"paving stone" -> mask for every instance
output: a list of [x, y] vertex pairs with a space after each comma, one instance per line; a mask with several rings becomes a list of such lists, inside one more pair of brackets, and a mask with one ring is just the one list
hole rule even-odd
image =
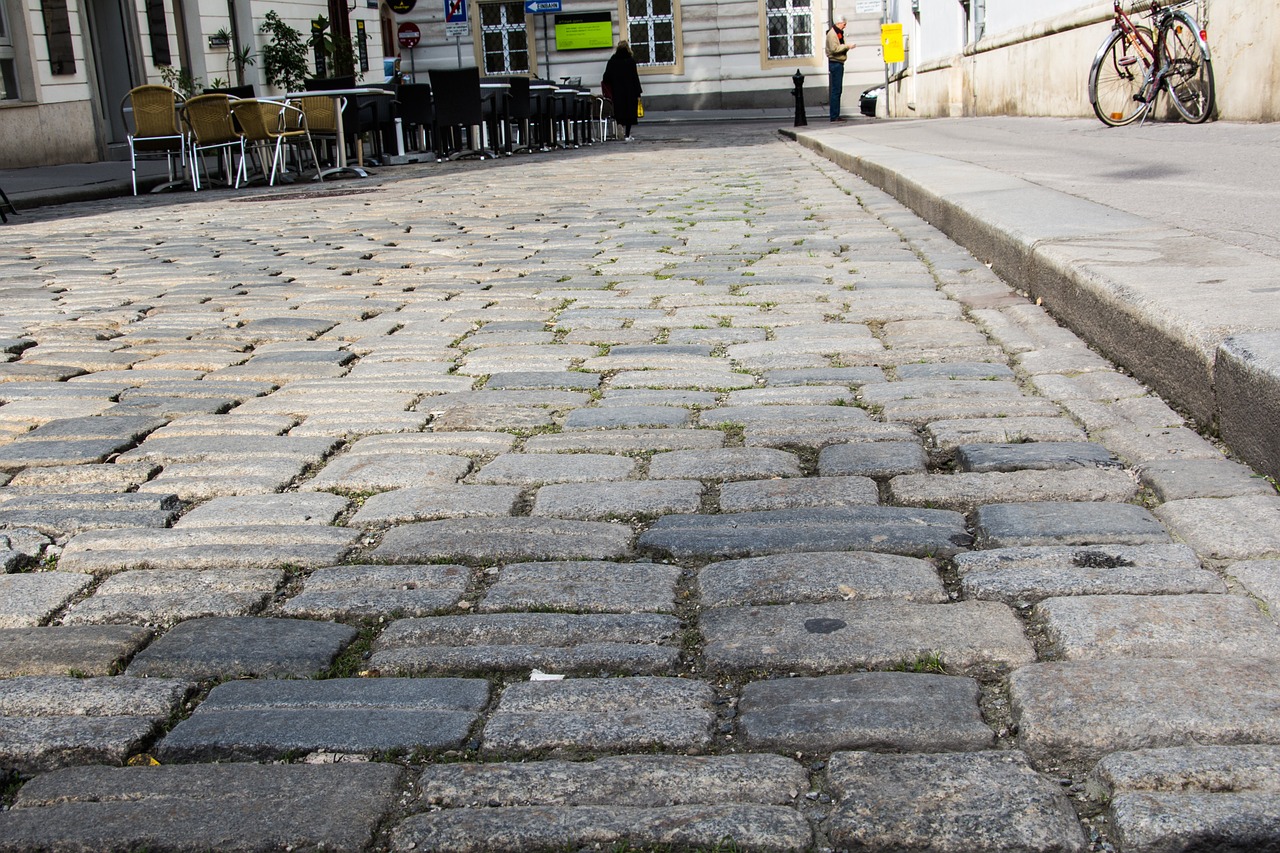
[[1275, 490], [1267, 481], [1246, 466], [1224, 459], [1174, 459], [1147, 463], [1139, 467], [1138, 472], [1144, 484], [1150, 488], [1163, 503], [1193, 498], [1222, 498], [1249, 495], [1274, 496]]
[[656, 406], [698, 408], [710, 408], [716, 405], [719, 397], [716, 393], [675, 389], [612, 389], [605, 392], [596, 405], [602, 408], [619, 406], [626, 407], [636, 406], [649, 407]]
[[176, 495], [144, 494], [110, 492], [93, 494], [76, 493], [16, 495], [0, 504], [0, 526], [31, 528], [53, 537], [73, 535], [82, 531], [120, 528], [167, 527], [177, 516], [181, 507]]
[[730, 392], [727, 399], [727, 404], [732, 407], [766, 405], [803, 406], [852, 405], [857, 397], [846, 385], [816, 385], [810, 384], [746, 389]]
[[1008, 472], [1022, 470], [1068, 470], [1078, 468], [1120, 468], [1122, 464], [1102, 445], [1090, 442], [1031, 442], [1016, 444], [972, 444], [956, 447], [956, 469], [965, 472]]
[[814, 384], [836, 384], [858, 386], [870, 383], [887, 381], [880, 367], [863, 367], [820, 368], [810, 369], [786, 369], [765, 371], [764, 378], [767, 386], [788, 386]]
[[724, 391], [756, 386], [756, 378], [753, 374], [710, 369], [661, 369], [621, 371], [608, 378], [609, 388], [657, 388], [711, 390]]
[[0, 629], [27, 628], [41, 625], [89, 586], [93, 580], [91, 576], [69, 572], [49, 571], [15, 574], [0, 574]]
[[283, 571], [268, 569], [223, 569], [201, 571], [179, 570], [150, 570], [125, 572], [109, 577], [89, 597], [73, 606], [62, 620], [65, 625], [115, 623], [169, 626], [188, 619], [216, 616], [240, 616], [254, 614], [264, 609], [277, 588], [285, 582]]
[[1248, 593], [1263, 602], [1273, 619], [1280, 614], [1280, 560], [1263, 561], [1243, 561], [1234, 563], [1227, 567], [1226, 573], [1241, 583]]
[[555, 484], [541, 487], [536, 494], [530, 515], [577, 519], [600, 520], [659, 516], [677, 513], [695, 513], [700, 509], [703, 485], [697, 480], [668, 480], [631, 482]]
[[884, 443], [895, 442], [920, 443], [914, 429], [908, 425], [868, 421], [862, 425], [824, 428], [820, 425], [790, 426], [783, 430], [747, 428], [743, 434], [743, 444], [748, 447], [809, 448], [820, 450], [828, 446], [855, 443]]
[[969, 753], [929, 755], [881, 755], [865, 752], [844, 752], [833, 754], [827, 772], [837, 803], [826, 828], [831, 842], [842, 849], [880, 850], [925, 849], [942, 853], [963, 853], [974, 850], [1002, 850], [1029, 853], [1082, 853], [1089, 848], [1069, 799], [1058, 784], [1037, 774], [1023, 754], [1015, 751], [986, 751]]
[[687, 679], [642, 676], [630, 678], [592, 678], [512, 683], [504, 691], [483, 732], [482, 749], [488, 755], [550, 750], [578, 752], [663, 750], [676, 751], [700, 751], [710, 746], [714, 718], [712, 689], [705, 683]]
[[521, 490], [516, 486], [469, 485], [460, 484], [449, 486], [426, 486], [395, 490], [369, 496], [351, 519], [350, 524], [356, 526], [368, 526], [447, 518], [496, 517], [513, 515]]
[[58, 419], [44, 424], [24, 436], [23, 441], [61, 441], [116, 440], [130, 444], [141, 440], [150, 433], [164, 426], [166, 420], [151, 417], [138, 416], [134, 417], [91, 417]]
[[425, 411], [438, 416], [451, 409], [506, 407], [526, 407], [562, 410], [589, 405], [591, 398], [589, 394], [576, 391], [548, 390], [533, 391], [525, 390], [486, 390], [482, 391], [460, 391], [430, 396], [415, 405], [414, 410]]
[[196, 618], [177, 625], [133, 658], [125, 674], [143, 677], [178, 677], [203, 680], [237, 678], [247, 675], [266, 678], [311, 678], [330, 665], [336, 657], [358, 634], [355, 628], [340, 624], [302, 620], [255, 617]]
[[912, 558], [870, 553], [815, 552], [751, 558], [709, 564], [698, 573], [698, 581], [703, 605], [709, 607], [821, 602], [825, 601], [890, 599], [927, 603], [946, 602], [947, 597], [937, 573], [928, 562]]
[[512, 371], [492, 374], [485, 385], [486, 389], [504, 390], [511, 389], [542, 389], [551, 388], [581, 390], [593, 390], [600, 385], [600, 377], [595, 374], [578, 371]]
[[1215, 499], [1191, 499], [1168, 502], [1156, 508], [1155, 515], [1204, 558], [1214, 560], [1233, 560], [1272, 559], [1280, 557], [1280, 496], [1251, 496]]
[[1043, 625], [1051, 653], [1056, 659], [1083, 660], [1123, 657], [1192, 659], [1197, 658], [1221, 659], [1280, 658], [1280, 630], [1248, 598], [1226, 595], [1167, 595], [1163, 596], [1097, 595], [1083, 597], [1046, 599], [1035, 607], [1031, 616]]
[[42, 676], [75, 674], [88, 677], [112, 674], [151, 639], [152, 631], [141, 627], [120, 625], [116, 626], [84, 626], [13, 628], [0, 630], [0, 679], [28, 675]]
[[503, 613], [396, 620], [376, 639], [370, 665], [381, 671], [406, 675], [438, 673], [505, 671], [536, 669], [557, 673], [610, 671], [650, 673], [661, 672], [673, 666], [678, 656], [679, 622], [672, 616], [654, 614]]
[[1103, 502], [1046, 502], [1035, 503], [994, 504], [981, 507], [976, 512], [976, 526], [978, 538], [983, 547], [996, 548], [1024, 546], [1129, 544], [1134, 545], [1167, 543], [1171, 538], [1158, 520], [1145, 508], [1131, 504]]
[[822, 448], [819, 455], [818, 470], [822, 477], [842, 476], [887, 477], [926, 471], [928, 458], [922, 446], [917, 442], [883, 441], [832, 445]]
[[1004, 605], [991, 602], [959, 602], [951, 604], [920, 604], [875, 600], [810, 604], [717, 608], [703, 612], [700, 622], [705, 641], [704, 658], [715, 671], [738, 672], [772, 668], [815, 674], [856, 667], [881, 669], [914, 663], [921, 654], [939, 656], [945, 666], [954, 671], [987, 666], [1017, 667], [1035, 661], [1035, 655], [1015, 614]]
[[108, 457], [132, 447], [135, 442], [126, 438], [100, 438], [94, 439], [41, 440], [37, 441], [22, 439], [0, 447], [0, 471], [15, 471], [30, 467], [45, 467], [103, 463]]
[[272, 848], [362, 850], [371, 846], [377, 826], [392, 809], [399, 791], [401, 769], [389, 764], [286, 765], [214, 764], [181, 766], [124, 768], [91, 767], [62, 770], [40, 777], [25, 785], [11, 809], [0, 816], [0, 849], [13, 851], [37, 849], [129, 850], [160, 849], [192, 853], [203, 850], [255, 852]]
[[471, 461], [464, 457], [439, 454], [411, 455], [399, 453], [380, 455], [360, 453], [339, 456], [329, 461], [315, 477], [302, 485], [302, 489], [313, 490], [335, 489], [350, 492], [383, 491], [434, 484], [451, 485], [466, 475], [471, 467]]
[[726, 406], [702, 412], [698, 418], [703, 427], [738, 425], [747, 430], [773, 433], [806, 432], [815, 429], [861, 428], [871, 423], [870, 415], [864, 410], [851, 406], [823, 405], [751, 405], [747, 406]]
[[813, 753], [847, 749], [904, 752], [944, 752], [988, 749], [994, 746], [995, 733], [983, 722], [978, 703], [979, 683], [966, 677], [896, 672], [872, 672], [809, 678], [786, 678], [746, 684], [737, 708], [740, 729], [750, 749]]
[[359, 535], [358, 531], [319, 525], [262, 525], [256, 526], [202, 527], [162, 530], [109, 530], [83, 533], [69, 540], [58, 563], [62, 569], [97, 574], [106, 574], [133, 568], [180, 569], [210, 569], [230, 565], [245, 568], [311, 567], [336, 564], [348, 552]]
[[336, 447], [338, 442], [331, 438], [301, 438], [273, 435], [195, 435], [169, 438], [152, 438], [134, 449], [122, 454], [120, 459], [125, 462], [149, 461], [166, 465], [181, 462], [217, 462], [232, 458], [250, 458], [256, 461], [286, 458], [299, 460], [306, 464], [317, 464]]
[[277, 759], [287, 754], [316, 752], [369, 754], [391, 750], [438, 750], [460, 748], [488, 701], [489, 683], [481, 679], [346, 678], [317, 681], [232, 681], [217, 685], [189, 718], [180, 722], [160, 743], [156, 755], [164, 763], [207, 761], [259, 761]]
[[547, 483], [579, 483], [624, 480], [633, 473], [636, 466], [635, 460], [619, 456], [600, 454], [532, 454], [511, 453], [500, 455], [477, 471], [471, 478], [474, 483], [525, 486]]
[[198, 436], [234, 436], [238, 435], [257, 436], [278, 436], [286, 432], [297, 423], [297, 419], [289, 416], [269, 415], [248, 415], [237, 410], [234, 414], [210, 416], [191, 416], [174, 421], [151, 434], [150, 438], [154, 440]]
[[964, 597], [1001, 601], [1016, 607], [1025, 607], [1045, 598], [1081, 595], [1166, 595], [1227, 592], [1226, 586], [1215, 573], [1202, 569], [1194, 552], [1185, 545], [1100, 546], [1005, 548], [970, 552], [955, 556], [954, 561]]
[[304, 618], [331, 619], [395, 615], [412, 617], [429, 615], [454, 607], [462, 599], [470, 577], [469, 569], [454, 565], [406, 565], [394, 566], [357, 565], [318, 568], [304, 580], [302, 591], [284, 603], [281, 609], [285, 615]]
[[163, 471], [154, 479], [139, 486], [138, 492], [160, 492], [176, 494], [185, 501], [197, 502], [222, 497], [271, 493], [283, 490], [304, 474], [308, 466], [304, 460], [284, 458], [258, 461], [250, 459], [213, 462], [165, 464]]
[[889, 481], [890, 500], [894, 505], [932, 507], [965, 511], [984, 504], [994, 504], [1014, 500], [1026, 502], [1039, 501], [1066, 502], [1105, 501], [1121, 503], [1137, 496], [1137, 482], [1124, 470], [1073, 469], [1056, 471], [1024, 470], [1006, 472], [900, 475]]
[[948, 557], [968, 547], [972, 541], [964, 526], [963, 515], [949, 511], [876, 506], [872, 507], [824, 508], [738, 513], [714, 516], [664, 516], [638, 537], [637, 547], [681, 559], [697, 557], [726, 558], [756, 556], [778, 553], [831, 550], [870, 551], [918, 556]]
[[372, 555], [375, 559], [395, 563], [449, 560], [457, 562], [490, 562], [534, 560], [616, 559], [628, 556], [631, 551], [632, 530], [627, 526], [606, 522], [519, 518], [492, 519], [466, 518], [416, 523], [392, 528]]
[[683, 450], [699, 450], [718, 449], [724, 445], [725, 434], [718, 430], [670, 429], [651, 429], [647, 430], [615, 430], [544, 435], [533, 436], [526, 440], [524, 450], [529, 453], [575, 453], [582, 452], [623, 454]]
[[159, 466], [149, 463], [108, 463], [65, 466], [55, 466], [26, 469], [15, 474], [5, 491], [27, 489], [40, 494], [96, 492], [130, 492], [148, 480], [160, 470]]
[[1015, 375], [1009, 367], [1003, 364], [976, 362], [959, 363], [948, 362], [942, 364], [920, 363], [898, 365], [893, 371], [899, 380], [928, 380], [932, 379], [961, 380], [1013, 380]]
[[363, 437], [350, 446], [348, 453], [373, 454], [391, 454], [402, 453], [409, 455], [432, 453], [459, 456], [480, 456], [495, 455], [510, 451], [516, 440], [512, 434], [497, 432], [455, 431], [450, 432], [375, 435]]
[[1092, 762], [1111, 752], [1152, 747], [1254, 743], [1280, 744], [1280, 719], [1273, 713], [1280, 696], [1280, 677], [1271, 666], [1259, 666], [1256, 661], [1212, 660], [1129, 659], [1040, 663], [1023, 667], [1009, 677], [1010, 700], [1020, 745], [1040, 766], [1060, 762]]
[[1083, 431], [1067, 418], [1025, 416], [1027, 417], [965, 418], [941, 420], [926, 425], [925, 433], [931, 445], [940, 451], [949, 451], [963, 445], [982, 443], [1073, 442], [1085, 442], [1088, 438]]
[[298, 437], [319, 436], [331, 436], [349, 438], [388, 433], [418, 433], [424, 428], [430, 419], [428, 415], [396, 411], [323, 414], [310, 415], [303, 423], [289, 430], [289, 435]]
[[187, 512], [174, 526], [180, 528], [229, 526], [262, 524], [283, 525], [303, 524], [320, 525], [331, 525], [349, 505], [349, 501], [341, 496], [326, 494], [289, 493], [280, 494], [233, 496], [215, 498]]
[[650, 461], [649, 477], [655, 479], [730, 481], [779, 477], [800, 477], [802, 472], [796, 455], [783, 451], [764, 448], [723, 448], [715, 450], [682, 450], [655, 454]]
[[577, 409], [566, 415], [563, 427], [566, 431], [600, 429], [681, 428], [689, 425], [692, 417], [688, 410], [671, 406], [635, 406], [614, 405], [605, 407]]
[[720, 491], [720, 507], [722, 512], [743, 512], [764, 511], [810, 507], [845, 507], [877, 504], [879, 497], [878, 488], [874, 481], [863, 477], [822, 477], [809, 478], [755, 480], [722, 484]]
[[[886, 420], [897, 421], [920, 426], [936, 421], [960, 419], [1032, 417], [1042, 416], [1049, 417], [1060, 414], [1062, 410], [1056, 403], [1039, 398], [1025, 397], [957, 398], [912, 399], [888, 401], [878, 407], [880, 416]], [[900, 383], [886, 383], [892, 385]]]
[[584, 612], [670, 612], [674, 610], [676, 584], [682, 574], [679, 567], [650, 563], [618, 563], [598, 561], [518, 563], [501, 568], [478, 608], [482, 612], [521, 610], [558, 610]]

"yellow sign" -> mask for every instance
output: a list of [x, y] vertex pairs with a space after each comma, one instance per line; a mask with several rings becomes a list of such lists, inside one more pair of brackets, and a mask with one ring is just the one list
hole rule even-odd
[[883, 59], [886, 64], [903, 62], [905, 58], [903, 28], [901, 22], [881, 25], [881, 43]]

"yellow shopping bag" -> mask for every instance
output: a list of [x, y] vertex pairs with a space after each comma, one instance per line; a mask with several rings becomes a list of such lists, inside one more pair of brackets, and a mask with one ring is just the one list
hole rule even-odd
[[638, 98], [636, 112], [637, 118], [644, 117], [644, 110], [642, 101]]

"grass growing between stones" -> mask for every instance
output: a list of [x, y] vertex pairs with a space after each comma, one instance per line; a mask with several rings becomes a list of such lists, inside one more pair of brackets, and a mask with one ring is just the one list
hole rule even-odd
[[329, 679], [365, 677], [374, 641], [384, 626], [373, 622], [364, 622], [358, 626], [359, 634], [335, 659], [333, 663], [316, 678], [320, 680]]
[[914, 673], [946, 674], [946, 669], [941, 652], [937, 650], [929, 650], [931, 651], [918, 653], [914, 658], [905, 657], [897, 664], [889, 668], [892, 671]]

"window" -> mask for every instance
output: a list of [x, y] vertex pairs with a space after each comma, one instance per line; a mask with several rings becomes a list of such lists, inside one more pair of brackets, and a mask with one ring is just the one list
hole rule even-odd
[[676, 31], [676, 21], [674, 0], [626, 0], [629, 41], [638, 66], [677, 66]]
[[483, 49], [484, 72], [488, 75], [524, 74], [530, 72], [530, 58], [528, 29], [523, 2], [480, 3], [480, 26]]
[[13, 37], [8, 23], [5, 0], [0, 0], [0, 100], [18, 100], [20, 96], [17, 77], [16, 58], [13, 46]]
[[766, 25], [768, 37], [767, 54], [768, 59], [784, 59], [813, 56], [813, 40], [813, 18], [810, 0], [765, 0]]

